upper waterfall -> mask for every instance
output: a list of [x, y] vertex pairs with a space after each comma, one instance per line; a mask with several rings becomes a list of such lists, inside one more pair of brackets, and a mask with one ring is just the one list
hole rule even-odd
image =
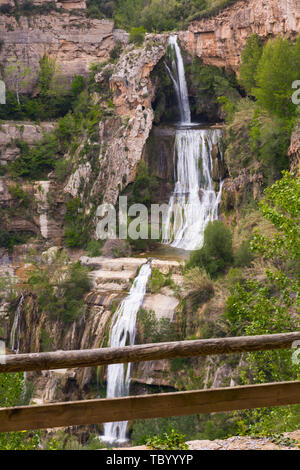
[[188, 91], [185, 75], [184, 65], [180, 48], [178, 44], [176, 35], [169, 36], [169, 57], [171, 68], [166, 64], [169, 73], [172, 80], [177, 97], [181, 120], [181, 123], [187, 124], [191, 123], [191, 113], [189, 104]]

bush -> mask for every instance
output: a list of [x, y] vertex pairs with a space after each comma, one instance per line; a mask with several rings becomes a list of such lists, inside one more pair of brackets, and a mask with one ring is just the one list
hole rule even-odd
[[69, 200], [66, 204], [65, 225], [65, 230], [64, 234], [66, 246], [72, 248], [81, 247], [85, 247], [88, 240], [88, 235], [87, 222], [86, 222], [81, 202], [79, 198], [74, 198]]
[[88, 269], [82, 266], [79, 262], [71, 264], [65, 254], [59, 252], [54, 255], [43, 259], [40, 265], [35, 264], [35, 267], [28, 280], [28, 289], [36, 295], [38, 306], [41, 312], [46, 312], [52, 320], [56, 319], [61, 320], [66, 323], [71, 323], [84, 312], [84, 304], [83, 300], [84, 296], [91, 288], [91, 282], [88, 275]]
[[237, 267], [249, 267], [254, 258], [253, 252], [251, 250], [250, 246], [250, 242], [251, 241], [247, 240], [242, 242], [242, 243], [239, 247], [235, 252], [234, 255], [234, 266]]
[[154, 293], [158, 292], [162, 287], [174, 285], [171, 277], [171, 272], [165, 275], [160, 271], [156, 268], [153, 268], [152, 271], [148, 286], [151, 292]]
[[50, 171], [54, 169], [55, 159], [59, 151], [59, 145], [55, 134], [46, 134], [41, 141], [37, 143], [35, 147], [30, 148], [26, 142], [22, 141], [17, 141], [16, 143], [21, 152], [20, 156], [18, 157], [16, 161], [9, 164], [9, 169], [14, 176], [37, 180], [46, 175]]
[[138, 336], [140, 344], [153, 343], [165, 342], [170, 341], [174, 341], [178, 340], [178, 336], [175, 325], [169, 318], [163, 318], [157, 319], [157, 318], [153, 310], [140, 309], [137, 319], [138, 319]]
[[145, 37], [146, 31], [143, 27], [135, 27], [130, 30], [129, 42], [138, 45], [142, 45], [144, 41]]
[[186, 436], [177, 432], [173, 429], [171, 429], [167, 432], [164, 432], [157, 436], [150, 436], [145, 439], [145, 444], [152, 449], [165, 450], [188, 450], [188, 446], [185, 442], [185, 438]]
[[232, 235], [230, 229], [226, 227], [226, 225], [220, 221], [209, 222], [204, 233], [204, 244], [202, 248], [191, 253], [189, 260], [186, 265], [187, 268], [197, 267], [204, 268], [209, 275], [213, 278], [217, 277], [221, 274], [225, 273], [228, 267], [232, 264], [233, 260]]

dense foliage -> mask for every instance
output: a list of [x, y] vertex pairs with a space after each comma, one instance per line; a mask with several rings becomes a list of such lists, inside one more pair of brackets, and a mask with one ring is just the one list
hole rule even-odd
[[[27, 399], [25, 391], [25, 382], [23, 373], [11, 374], [13, 373], [3, 374], [0, 374], [0, 407], [7, 407], [18, 406], [27, 404]], [[0, 450], [29, 450], [38, 449], [40, 440], [39, 433], [37, 432], [29, 432], [25, 430], [18, 432], [0, 433]]]
[[159, 32], [185, 28], [189, 20], [204, 17], [215, 15], [228, 6], [238, 0], [87, 0], [88, 12], [88, 16], [94, 18], [104, 18], [102, 17], [114, 18], [118, 27], [128, 29], [141, 26], [150, 32]]
[[[300, 212], [300, 177], [295, 178], [292, 174], [285, 172], [282, 179], [266, 190], [266, 199], [259, 204], [264, 217], [274, 225], [274, 234], [271, 238], [257, 232], [251, 244], [252, 249], [256, 252], [266, 261], [270, 260], [271, 266], [266, 271], [264, 283], [253, 280], [239, 281], [232, 289], [231, 295], [227, 299], [225, 317], [228, 321], [229, 335], [247, 335], [270, 334], [299, 330], [300, 254], [299, 248], [300, 244], [299, 230]], [[293, 363], [291, 350], [272, 351], [248, 354], [240, 377], [244, 383], [257, 383], [277, 381], [299, 379], [300, 370], [299, 365]], [[241, 414], [241, 431], [267, 433], [271, 430], [286, 431], [293, 428], [299, 416], [299, 407], [293, 411], [288, 407], [250, 411]]]

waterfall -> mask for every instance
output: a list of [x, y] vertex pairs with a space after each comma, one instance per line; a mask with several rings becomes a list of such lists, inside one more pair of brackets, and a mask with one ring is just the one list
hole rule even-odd
[[187, 85], [185, 77], [184, 65], [180, 49], [177, 42], [177, 35], [172, 35], [169, 39], [169, 60], [171, 64], [171, 68], [166, 64], [169, 73], [174, 86], [178, 102], [180, 113], [182, 123], [191, 123], [191, 115], [188, 96], [188, 92]]
[[175, 187], [169, 202], [168, 214], [163, 229], [162, 238], [164, 243], [176, 248], [187, 250], [195, 250], [203, 245], [204, 231], [208, 222], [218, 219], [218, 207], [221, 199], [222, 185], [221, 180], [218, 195], [215, 191], [212, 176], [212, 169], [213, 165], [212, 156], [213, 145], [218, 145], [222, 136], [221, 129], [206, 129], [192, 128], [188, 126], [191, 122], [191, 117], [183, 61], [180, 49], [178, 45], [176, 36], [170, 36], [169, 43], [171, 50], [170, 58], [171, 68], [166, 65], [173, 83], [177, 97], [181, 116], [181, 126], [176, 129], [174, 152], [175, 178]]
[[[109, 346], [112, 348], [119, 347], [123, 347], [127, 345], [133, 345], [135, 341], [136, 331], [136, 320], [137, 314], [143, 303], [145, 296], [147, 283], [151, 273], [151, 265], [149, 261], [141, 267], [139, 273], [135, 279], [128, 295], [121, 303], [113, 317], [110, 332], [110, 342]], [[120, 397], [129, 395], [129, 391], [131, 375], [131, 363], [127, 364], [112, 364], [108, 366], [107, 379], [107, 398]], [[127, 421], [104, 423], [104, 435], [100, 438], [107, 442], [126, 442], [126, 436]]]
[[212, 172], [212, 147], [221, 137], [221, 130], [217, 129], [180, 129], [176, 131], [175, 146], [175, 157], [177, 158], [176, 177], [176, 181], [174, 191], [170, 199], [168, 213], [163, 233], [163, 243], [186, 250], [193, 250], [202, 246], [205, 227], [209, 222], [218, 219], [218, 207], [221, 199], [222, 183], [220, 183], [220, 188], [218, 194], [216, 194], [211, 174]]
[[20, 339], [20, 317], [24, 300], [24, 295], [22, 294], [16, 310], [12, 327], [10, 335], [10, 344], [11, 350], [15, 352], [17, 354], [19, 353]]

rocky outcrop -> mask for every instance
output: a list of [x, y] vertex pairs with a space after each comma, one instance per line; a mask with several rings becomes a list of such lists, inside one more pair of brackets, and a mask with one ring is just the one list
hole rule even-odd
[[17, 122], [3, 122], [0, 126], [0, 164], [3, 165], [10, 161], [14, 161], [20, 154], [20, 150], [16, 144], [16, 140], [23, 141], [29, 144], [30, 146], [34, 146], [36, 142], [40, 141], [44, 135], [44, 133], [50, 133], [55, 127], [55, 123], [45, 122], [40, 123], [39, 125], [25, 122]]
[[273, 37], [279, 34], [288, 36], [292, 38], [299, 34], [300, 30], [300, 0], [243, 0], [237, 2], [214, 17], [191, 22], [186, 33], [181, 34], [181, 38], [186, 44], [188, 52], [201, 58], [205, 64], [229, 68], [238, 71], [241, 54], [247, 38], [254, 33], [258, 34], [261, 38], [266, 39]]
[[[167, 38], [167, 35], [148, 35], [142, 47], [136, 48], [131, 44], [122, 55], [110, 79], [110, 87], [113, 93], [113, 100], [116, 117], [104, 122], [100, 122], [100, 134], [101, 144], [106, 144], [105, 154], [100, 156], [101, 164], [99, 175], [92, 190], [92, 195], [101, 192], [105, 186], [104, 202], [115, 203], [119, 192], [121, 190], [134, 180], [138, 163], [142, 156], [153, 123], [154, 113], [151, 105], [155, 92], [155, 87], [151, 80], [151, 72], [164, 55]], [[102, 82], [102, 73], [95, 76], [96, 81]]]
[[[109, 59], [109, 54], [119, 40], [127, 42], [128, 35], [119, 31], [115, 33], [113, 21], [104, 19], [102, 20], [87, 18], [85, 13], [74, 13], [65, 11], [59, 12], [54, 11], [46, 15], [21, 16], [17, 21], [14, 16], [0, 15], [0, 36], [2, 41], [0, 51], [0, 59], [3, 69], [9, 65], [18, 61], [23, 65], [30, 68], [30, 75], [26, 77], [26, 84], [22, 87], [24, 91], [32, 91], [36, 81], [39, 69], [39, 60], [45, 54], [55, 57], [63, 75], [72, 78], [75, 74], [88, 75], [90, 63], [99, 63]], [[65, 7], [73, 2], [63, 2]], [[8, 78], [7, 87], [12, 86]]]

